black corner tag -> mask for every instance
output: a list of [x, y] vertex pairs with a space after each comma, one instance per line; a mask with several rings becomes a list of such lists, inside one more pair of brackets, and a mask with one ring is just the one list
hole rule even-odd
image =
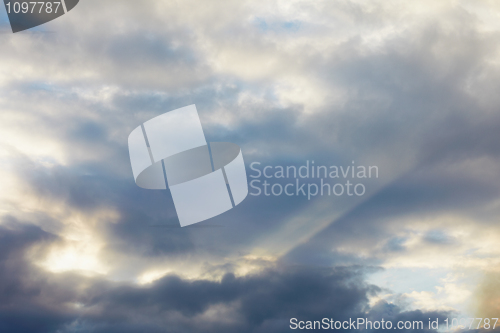
[[72, 9], [78, 4], [79, 0], [55, 0], [51, 1], [45, 0], [30, 1], [16, 0], [4, 0], [4, 4], [6, 9], [13, 33], [14, 33], [29, 29], [53, 20], [65, 14], [66, 11], [70, 11]]

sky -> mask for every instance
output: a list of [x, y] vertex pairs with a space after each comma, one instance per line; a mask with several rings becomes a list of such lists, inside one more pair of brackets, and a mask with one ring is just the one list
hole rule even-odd
[[[444, 0], [440, 1], [360, 0], [180, 1], [83, 0], [69, 13], [37, 28], [12, 34], [4, 7], [0, 9], [0, 332], [87, 332], [244, 332], [290, 332], [290, 319], [309, 320], [362, 318], [404, 321], [469, 317], [496, 318], [500, 316], [500, 49], [500, 4], [493, 0]], [[363, 180], [367, 192], [361, 196], [249, 196], [239, 205], [221, 216], [181, 229], [170, 192], [141, 189], [134, 183], [126, 139], [132, 130], [153, 117], [194, 103], [197, 107], [207, 142], [233, 142], [241, 147], [250, 182], [254, 161], [263, 166], [301, 166], [315, 161], [316, 165], [337, 166], [378, 166], [378, 176]]]

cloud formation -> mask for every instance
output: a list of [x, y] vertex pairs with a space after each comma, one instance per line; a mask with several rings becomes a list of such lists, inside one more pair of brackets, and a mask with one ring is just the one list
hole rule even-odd
[[[26, 332], [216, 332], [279, 332], [288, 330], [288, 317], [295, 316], [308, 320], [360, 316], [414, 319], [458, 315], [492, 316], [497, 293], [499, 192], [498, 105], [498, 5], [492, 1], [393, 2], [333, 1], [122, 1], [83, 1], [71, 13], [34, 30], [15, 34], [0, 33], [2, 52], [0, 56], [0, 208], [1, 308], [0, 330]], [[169, 192], [144, 191], [134, 186], [126, 144], [129, 131], [150, 118], [189, 104], [197, 104], [208, 141], [228, 141], [240, 144], [247, 164], [257, 161], [270, 165], [303, 165], [307, 159], [328, 165], [356, 163], [379, 166], [381, 177], [370, 182], [365, 198], [325, 198], [250, 197], [237, 208], [198, 227], [180, 229]], [[1, 32], [8, 21], [0, 17]]]

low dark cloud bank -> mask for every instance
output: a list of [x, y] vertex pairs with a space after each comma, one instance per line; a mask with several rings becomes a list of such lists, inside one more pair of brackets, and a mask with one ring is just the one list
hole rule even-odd
[[444, 315], [439, 313], [405, 312], [396, 306], [381, 302], [370, 309], [367, 298], [380, 292], [380, 288], [364, 283], [365, 267], [334, 267], [276, 266], [258, 273], [237, 277], [231, 273], [225, 274], [220, 281], [200, 280], [187, 280], [171, 275], [145, 286], [114, 282], [67, 273], [54, 275], [41, 270], [28, 259], [34, 258], [58, 238], [34, 226], [10, 219], [0, 230], [0, 291], [2, 302], [0, 306], [0, 332], [206, 332], [287, 332], [290, 318], [294, 317], [304, 320], [320, 320], [325, 317], [343, 320], [353, 317], [383, 317], [387, 319], [417, 319], [421, 317]]

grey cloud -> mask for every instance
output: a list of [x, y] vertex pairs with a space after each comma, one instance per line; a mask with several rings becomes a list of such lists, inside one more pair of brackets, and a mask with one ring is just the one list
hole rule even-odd
[[[152, 332], [235, 332], [287, 332], [290, 318], [294, 317], [305, 320], [320, 320], [324, 317], [345, 320], [351, 317], [365, 317], [368, 310], [368, 318], [377, 318], [382, 315], [388, 320], [393, 319], [415, 320], [428, 316], [443, 317], [446, 313], [407, 312], [399, 308], [392, 308], [390, 312], [381, 309], [390, 306], [382, 301], [370, 310], [367, 297], [377, 294], [381, 289], [363, 282], [365, 269], [361, 267], [287, 267], [279, 265], [241, 278], [227, 272], [220, 281], [198, 280], [184, 280], [174, 275], [164, 277], [150, 285], [138, 286], [67, 274], [60, 276], [40, 271], [22, 258], [28, 248], [41, 242], [51, 242], [54, 238], [36, 227], [18, 225], [11, 222], [12, 230], [0, 229], [0, 238], [13, 240], [3, 243], [2, 272], [0, 276], [3, 303], [0, 309], [1, 326], [5, 331], [26, 332], [135, 332], [147, 329]], [[227, 313], [205, 317], [199, 317], [214, 306], [223, 306], [231, 310]], [[17, 258], [13, 267], [7, 259]], [[80, 304], [76, 308], [70, 304]]]
[[[487, 160], [498, 161], [497, 71], [488, 64], [496, 55], [497, 33], [482, 33], [477, 22], [459, 6], [447, 10], [446, 23], [440, 15], [428, 17], [403, 29], [393, 29], [394, 34], [373, 47], [362, 38], [373, 32], [408, 20], [378, 4], [373, 11], [348, 1], [305, 10], [318, 16], [315, 25], [305, 22], [291, 35], [256, 32], [252, 17], [260, 14], [257, 9], [235, 2], [201, 4], [199, 12], [169, 4], [150, 7], [155, 2], [100, 2], [101, 12], [88, 1], [82, 3], [64, 20], [54, 21], [55, 34], [25, 35], [23, 40], [0, 34], [4, 46], [1, 62], [14, 69], [32, 68], [30, 74], [6, 76], [7, 87], [2, 87], [2, 108], [23, 115], [24, 137], [36, 133], [62, 144], [69, 164], [46, 169], [27, 159], [19, 160], [19, 173], [36, 196], [52, 198], [75, 210], [90, 212], [102, 207], [112, 207], [120, 213], [119, 223], [97, 226], [106, 243], [106, 251], [143, 256], [144, 260], [173, 255], [202, 257], [208, 253], [222, 257], [241, 251], [253, 241], [281, 226], [310, 205], [306, 200], [282, 198], [248, 198], [244, 203], [216, 220], [220, 228], [178, 230], [174, 208], [167, 193], [144, 191], [135, 187], [129, 167], [126, 138], [131, 129], [155, 115], [195, 102], [199, 107], [209, 141], [228, 141], [238, 143], [251, 161], [256, 158], [270, 164], [302, 164], [306, 158], [331, 164], [363, 159], [371, 163], [383, 163], [381, 181], [391, 181], [384, 189], [336, 221], [308, 242], [297, 247], [282, 260], [287, 263], [380, 265], [389, 253], [404, 251], [404, 238], [394, 234], [394, 220], [450, 211], [471, 217], [498, 197], [500, 187]], [[377, 289], [366, 285], [357, 273], [347, 268], [292, 268], [287, 266], [240, 278], [228, 274], [219, 282], [205, 280], [189, 281], [171, 275], [146, 288], [72, 276], [68, 280], [76, 286], [48, 287], [38, 280], [36, 288], [64, 295], [56, 300], [31, 301], [29, 295], [38, 293], [15, 281], [18, 276], [31, 274], [47, 280], [56, 279], [29, 267], [17, 253], [13, 271], [4, 266], [5, 299], [26, 298], [31, 314], [14, 307], [4, 308], [4, 331], [52, 331], [136, 332], [195, 331], [286, 331], [288, 316], [317, 317], [359, 315], [368, 295]], [[277, 94], [280, 83], [288, 82], [287, 74], [305, 78], [311, 75], [327, 90], [341, 91], [341, 102], [327, 96], [322, 108], [306, 115], [307, 104], [282, 102]], [[216, 56], [225, 53], [229, 44], [233, 50], [278, 59], [279, 66], [251, 79], [244, 79], [225, 67], [227, 60]], [[40, 229], [21, 228], [20, 234], [4, 229], [5, 245], [20, 254], [27, 245], [49, 236]], [[230, 307], [238, 316], [230, 324], [219, 318], [203, 329], [196, 316], [217, 305]], [[383, 302], [368, 311], [375, 318], [383, 313], [394, 318], [419, 318], [443, 315], [436, 313], [408, 312]], [[364, 258], [337, 250], [343, 243], [357, 244], [367, 249], [382, 245], [380, 256]], [[453, 247], [446, 235], [447, 229], [424, 235], [424, 241]], [[225, 115], [234, 119], [229, 128], [214, 123], [219, 110], [232, 110]], [[84, 310], [60, 310], [63, 302], [83, 303]], [[46, 217], [36, 223], [54, 231], [58, 222]], [[92, 285], [81, 295], [75, 295], [79, 283]], [[297, 45], [281, 44], [297, 38]], [[392, 180], [393, 174], [404, 174]]]
[[[32, 268], [24, 259], [27, 250], [35, 244], [48, 244], [58, 239], [53, 235], [45, 232], [39, 228], [28, 224], [20, 224], [12, 219], [7, 219], [6, 223], [0, 229], [0, 297], [2, 301], [0, 308], [0, 330], [7, 332], [48, 332], [52, 331], [71, 318], [68, 313], [52, 308], [52, 304], [44, 303], [48, 301], [54, 301], [58, 296], [47, 297], [46, 293], [51, 294], [51, 290], [44, 290], [47, 286], [45, 279], [37, 270]], [[62, 294], [62, 290], [55, 293]]]
[[[397, 179], [386, 187], [332, 223], [305, 244], [300, 245], [286, 256], [289, 260], [303, 262], [315, 262], [325, 264], [344, 262], [355, 262], [366, 264], [381, 264], [379, 258], [384, 255], [375, 250], [381, 242], [385, 242], [384, 251], [400, 251], [405, 249], [399, 244], [405, 240], [395, 235], [407, 228], [403, 218], [423, 218], [434, 215], [445, 214], [451, 211], [472, 218], [478, 226], [495, 223], [480, 212], [488, 207], [497, 197], [500, 190], [499, 184], [488, 179], [477, 179], [475, 174], [446, 172], [451, 166], [445, 165], [436, 167], [432, 166], [420, 167]], [[346, 258], [345, 255], [335, 254], [325, 257], [324, 252], [337, 247], [342, 247], [345, 244], [358, 244], [364, 248], [371, 249], [370, 253], [374, 257], [361, 259], [355, 256]], [[444, 246], [452, 246], [458, 243], [446, 235], [451, 229], [442, 227], [445, 229], [437, 229], [426, 234], [423, 239], [427, 242]], [[398, 225], [398, 218], [403, 221]]]

